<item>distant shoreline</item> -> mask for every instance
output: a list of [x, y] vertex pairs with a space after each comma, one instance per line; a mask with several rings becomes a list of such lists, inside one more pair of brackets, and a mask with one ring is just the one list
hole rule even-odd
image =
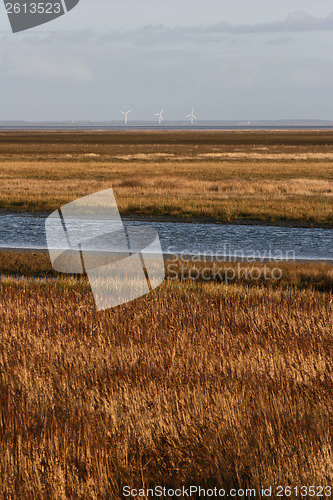
[[248, 124], [244, 123], [238, 124], [198, 124], [194, 125], [183, 123], [182, 124], [168, 123], [167, 122], [162, 125], [147, 122], [147, 124], [134, 123], [125, 125], [120, 123], [112, 124], [104, 124], [84, 123], [80, 124], [50, 123], [37, 123], [21, 124], [17, 123], [11, 124], [0, 124], [0, 132], [13, 132], [17, 131], [22, 132], [36, 131], [43, 132], [58, 131], [81, 132], [89, 131], [102, 132], [112, 131], [113, 132], [119, 131], [136, 132], [145, 131], [149, 132], [160, 131], [203, 132], [208, 131], [237, 131], [242, 132], [269, 131], [273, 132], [284, 131], [296, 131], [294, 132], [333, 130], [333, 123], [321, 124], [316, 123], [302, 124]]

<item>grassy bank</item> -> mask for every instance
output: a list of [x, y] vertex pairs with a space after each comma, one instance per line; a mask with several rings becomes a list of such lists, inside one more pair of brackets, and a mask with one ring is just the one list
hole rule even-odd
[[0, 209], [23, 211], [50, 211], [74, 199], [109, 187], [113, 187], [121, 213], [167, 216], [185, 219], [193, 217], [206, 217], [223, 222], [234, 221], [259, 221], [295, 223], [309, 225], [333, 225], [333, 178], [332, 155], [333, 132], [197, 132], [163, 132], [97, 133], [0, 133], [1, 184]]
[[134, 302], [103, 313], [97, 313], [86, 284], [70, 281], [42, 284], [0, 282], [1, 303], [0, 308], [0, 490], [4, 498], [37, 499], [120, 499], [123, 485], [135, 487], [191, 485], [252, 488], [273, 485], [331, 484], [333, 479], [331, 428], [333, 421], [332, 387], [333, 349], [332, 313], [333, 309], [332, 294], [306, 290], [300, 291], [208, 283], [166, 282], [155, 292]]
[[[236, 283], [251, 286], [262, 286], [270, 288], [281, 288], [308, 289], [322, 291], [333, 291], [333, 267], [331, 263], [303, 262], [234, 262], [228, 261], [224, 262], [212, 261], [195, 262], [182, 260], [173, 260], [169, 259], [165, 263], [166, 278], [170, 281], [187, 281]], [[18, 277], [57, 278], [61, 279], [66, 276], [58, 273], [53, 269], [47, 252], [15, 251], [0, 251], [0, 275]], [[75, 279], [82, 279], [77, 275]]]

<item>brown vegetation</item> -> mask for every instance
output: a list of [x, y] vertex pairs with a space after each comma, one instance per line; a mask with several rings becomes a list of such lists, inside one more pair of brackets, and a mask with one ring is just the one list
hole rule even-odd
[[0, 133], [1, 184], [0, 209], [50, 211], [73, 199], [112, 186], [122, 213], [171, 216], [180, 218], [207, 217], [222, 221], [240, 220], [283, 221], [312, 225], [333, 225], [333, 181], [332, 152], [333, 132], [197, 132], [70, 133]]
[[[332, 263], [278, 261], [274, 262], [258, 262], [210, 261], [206, 257], [205, 261], [188, 261], [169, 257], [165, 262], [166, 279], [173, 281], [225, 282], [230, 283], [236, 283], [251, 286], [263, 286], [271, 288], [282, 288], [309, 289], [321, 291], [333, 291], [333, 270]], [[0, 275], [19, 278], [56, 278], [60, 280], [66, 276], [60, 274], [53, 269], [47, 252], [41, 251], [6, 251], [0, 251]], [[85, 279], [78, 276], [71, 276], [77, 280]], [[265, 279], [265, 269], [267, 270]]]
[[333, 308], [332, 294], [309, 291], [278, 290], [240, 285], [167, 282], [151, 295], [104, 313], [97, 314], [87, 284], [72, 281], [37, 284], [2, 281], [0, 285], [1, 300], [0, 309], [0, 489], [3, 498], [36, 499], [120, 499], [123, 485], [134, 487], [192, 485], [231, 488], [277, 485], [332, 484], [333, 473], [331, 429], [333, 422], [332, 386], [333, 350], [332, 312]]

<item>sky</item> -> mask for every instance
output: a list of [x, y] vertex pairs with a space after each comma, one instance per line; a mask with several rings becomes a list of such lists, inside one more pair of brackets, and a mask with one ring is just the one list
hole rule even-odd
[[13, 35], [2, 1], [0, 7], [0, 120], [58, 121], [69, 120], [121, 120], [120, 110], [132, 109], [129, 120], [150, 120], [164, 107], [164, 120], [182, 120], [193, 109], [200, 120], [267, 120], [302, 119], [333, 120], [333, 4], [330, 0], [143, 0], [80, 0], [79, 4], [65, 15], [45, 25]]

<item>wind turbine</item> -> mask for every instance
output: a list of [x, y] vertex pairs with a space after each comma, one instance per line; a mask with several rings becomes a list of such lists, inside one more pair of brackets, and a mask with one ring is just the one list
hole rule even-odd
[[154, 116], [158, 116], [159, 125], [161, 125], [162, 121], [163, 121], [163, 117], [162, 115], [164, 111], [164, 108], [163, 108], [160, 113], [154, 113]]
[[194, 124], [194, 120], [197, 120], [197, 118], [194, 114], [194, 110], [193, 108], [191, 114], [187, 115], [186, 118], [190, 118], [191, 119], [191, 123], [192, 125]]
[[128, 114], [133, 110], [130, 110], [126, 112], [121, 111], [119, 112], [125, 116], [124, 122], [126, 126], [127, 123], [128, 121]]

